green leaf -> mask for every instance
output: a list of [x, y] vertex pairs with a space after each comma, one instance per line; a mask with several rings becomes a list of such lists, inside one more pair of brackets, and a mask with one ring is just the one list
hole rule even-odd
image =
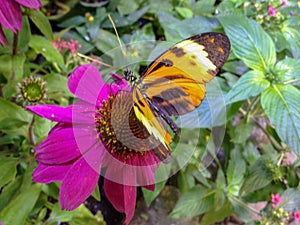
[[59, 203], [57, 203], [52, 207], [50, 217], [48, 219], [49, 223], [53, 224], [57, 224], [57, 222], [62, 221], [70, 221], [75, 213], [75, 211], [70, 211], [62, 210]]
[[[113, 21], [115, 21], [115, 25], [117, 28], [131, 25], [138, 21], [148, 10], [149, 8], [149, 6], [147, 6], [139, 10], [133, 12], [126, 17], [123, 16], [118, 13], [111, 13], [111, 18], [112, 16]], [[114, 28], [109, 20], [107, 20], [103, 23], [102, 27], [105, 28]]]
[[0, 114], [0, 121], [6, 118], [13, 118], [18, 119], [22, 121], [26, 121], [28, 122], [30, 121], [32, 117], [31, 114], [19, 106], [3, 99], [1, 97], [0, 100], [0, 109], [1, 107]]
[[0, 121], [0, 130], [4, 131], [6, 130], [15, 129], [16, 127], [20, 127], [29, 123], [26, 122], [15, 118], [6, 118]]
[[159, 194], [164, 187], [167, 181], [167, 180], [160, 182], [155, 184], [155, 188], [154, 191], [151, 191], [144, 188], [142, 188], [143, 195], [147, 206], [149, 207], [152, 202]]
[[240, 79], [236, 82], [232, 88], [228, 93], [225, 98], [226, 98], [226, 103], [229, 104], [240, 101], [248, 99], [249, 97], [253, 97], [258, 95], [265, 90], [270, 86], [270, 81], [266, 80], [263, 73], [259, 71], [252, 70], [245, 73], [247, 74], [242, 75]]
[[0, 172], [1, 170], [0, 177], [0, 188], [2, 187], [9, 182], [15, 178], [17, 172], [16, 167], [18, 163], [18, 159], [14, 158], [2, 157], [1, 155], [0, 160]]
[[8, 81], [13, 80], [13, 82], [18, 82], [22, 80], [24, 72], [24, 65], [26, 58], [24, 53], [20, 53], [12, 56], [10, 55], [1, 55], [0, 58], [0, 73], [4, 75], [4, 76]]
[[230, 158], [226, 172], [228, 185], [228, 193], [235, 196], [238, 196], [239, 192], [240, 189], [244, 179], [244, 174], [246, 170], [246, 164], [241, 155], [240, 150], [241, 149], [235, 148], [230, 153]]
[[99, 191], [99, 186], [97, 185], [92, 194], [93, 197], [98, 201], [102, 200], [101, 199], [100, 190]]
[[43, 34], [47, 37], [48, 40], [52, 41], [53, 39], [53, 34], [51, 25], [47, 17], [40, 11], [35, 10], [31, 9], [30, 11], [29, 9], [29, 17], [31, 20], [41, 32]]
[[39, 184], [33, 184], [29, 188], [21, 190], [20, 194], [3, 209], [0, 214], [0, 221], [4, 224], [8, 224], [21, 225], [25, 224], [25, 220], [26, 218], [33, 208], [39, 196], [41, 189], [41, 185]]
[[214, 196], [214, 191], [210, 189], [207, 189], [199, 185], [197, 185], [188, 192], [184, 193], [180, 198], [170, 215], [173, 218], [178, 218], [189, 217], [199, 215], [204, 213], [212, 209], [214, 205], [213, 206]]
[[233, 210], [232, 206], [228, 200], [225, 203], [219, 210], [213, 209], [207, 212], [206, 212], [201, 221], [201, 225], [210, 225], [216, 223], [214, 222], [219, 222], [223, 221], [226, 217], [229, 217], [232, 213], [233, 215]]
[[300, 192], [299, 188], [289, 188], [285, 190], [281, 197], [283, 198], [285, 203], [284, 206], [285, 211], [293, 211], [295, 209], [299, 209], [300, 207]]
[[251, 134], [253, 129], [253, 123], [245, 121], [247, 120], [245, 119], [244, 119], [234, 128], [236, 129], [231, 129], [230, 131], [232, 138], [232, 142], [236, 143], [241, 144], [245, 143]]
[[165, 185], [167, 181], [166, 176], [167, 178], [170, 173], [171, 169], [171, 164], [161, 164], [156, 171], [154, 175], [155, 177], [155, 189], [153, 192], [143, 188], [142, 191], [147, 205], [149, 206], [153, 200], [157, 197]]
[[299, 31], [293, 28], [284, 26], [282, 29], [282, 32], [285, 38], [288, 43], [288, 47], [292, 54], [294, 58], [299, 58], [300, 54], [300, 36]]
[[180, 7], [175, 7], [175, 9], [180, 15], [181, 16], [184, 18], [191, 18], [193, 17], [193, 13], [192, 10], [188, 9], [190, 8]]
[[295, 80], [300, 78], [300, 59], [286, 58], [280, 61], [276, 64], [274, 69], [279, 78], [282, 82], [286, 82]]
[[21, 81], [23, 77], [24, 73], [24, 65], [26, 58], [25, 54], [23, 53], [19, 53], [21, 54], [17, 54], [12, 57], [12, 69], [15, 82], [16, 81]]
[[198, 15], [208, 15], [214, 12], [215, 8], [214, 6], [216, 1], [217, 0], [201, 0], [197, 1], [193, 7], [192, 7], [195, 14]]
[[139, 5], [137, 1], [135, 0], [131, 0], [127, 1], [120, 1], [118, 5], [117, 6], [118, 11], [123, 15], [127, 15], [134, 12], [138, 9]]
[[29, 46], [35, 50], [38, 54], [42, 54], [46, 59], [48, 61], [57, 64], [61, 69], [65, 69], [64, 60], [62, 56], [58, 51], [52, 44], [50, 41], [42, 37], [37, 35], [33, 35], [29, 43]]
[[22, 178], [24, 177], [18, 176], [3, 188], [0, 197], [0, 212], [6, 207], [13, 198], [17, 195], [19, 190], [22, 183]]
[[[233, 73], [238, 75], [242, 75], [246, 73], [248, 71], [248, 67], [240, 60], [235, 60], [233, 61], [228, 61], [223, 65], [222, 69], [223, 69], [227, 72]], [[222, 75], [223, 77], [223, 74]]]
[[89, 209], [87, 209], [83, 204], [77, 208], [74, 212], [72, 219], [69, 222], [70, 225], [80, 225], [84, 224], [93, 225], [106, 225], [106, 223], [103, 218], [102, 214], [99, 211], [95, 214], [97, 215], [93, 215]]
[[244, 222], [248, 222], [252, 220], [253, 218], [251, 217], [252, 213], [251, 209], [248, 207], [246, 203], [239, 199], [235, 197], [231, 196], [230, 195], [229, 200], [234, 210], [234, 215], [235, 213], [238, 217], [240, 219]]
[[262, 94], [261, 102], [264, 110], [271, 122], [274, 126], [276, 131], [281, 139], [295, 152], [298, 157], [300, 156], [300, 106], [299, 102], [300, 96], [300, 91], [291, 85], [281, 85], [277, 84], [279, 85], [274, 85], [269, 88]]
[[262, 28], [258, 23], [243, 16], [230, 15], [225, 17], [218, 17], [220, 23], [224, 26], [226, 33], [231, 41], [232, 49], [235, 55], [245, 63], [250, 68], [264, 72], [269, 67], [273, 66], [276, 60], [276, 56], [275, 45], [270, 37]]
[[218, 24], [217, 20], [213, 19], [208, 19], [207, 17], [201, 16], [195, 16], [195, 17], [183, 20], [179, 20], [169, 14], [161, 12], [158, 13], [158, 18], [161, 25], [163, 27], [166, 38], [166, 40], [173, 43], [173, 44], [181, 40], [200, 33], [207, 32], [212, 30], [218, 26]]
[[275, 43], [276, 49], [277, 52], [281, 52], [282, 51], [286, 48], [287, 44], [287, 42], [284, 36], [284, 35], [281, 30], [270, 30], [269, 29], [268, 34], [271, 36]]
[[254, 191], [264, 187], [268, 185], [272, 180], [272, 172], [267, 168], [266, 164], [270, 162], [270, 157], [268, 156], [263, 156], [257, 160], [250, 166], [249, 171], [249, 175], [247, 176], [245, 181], [242, 187], [241, 192], [243, 194], [247, 194]]

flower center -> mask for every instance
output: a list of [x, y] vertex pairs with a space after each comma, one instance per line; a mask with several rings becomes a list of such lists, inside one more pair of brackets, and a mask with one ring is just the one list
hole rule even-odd
[[95, 120], [96, 122], [96, 127], [99, 137], [106, 147], [111, 153], [119, 158], [120, 157], [126, 162], [127, 159], [136, 155], [143, 155], [150, 148], [145, 141], [149, 136], [149, 134], [146, 129], [138, 119], [137, 119], [133, 110], [133, 105], [132, 94], [129, 92], [121, 92], [114, 96], [109, 96], [107, 100], [103, 100], [101, 106], [96, 112]]

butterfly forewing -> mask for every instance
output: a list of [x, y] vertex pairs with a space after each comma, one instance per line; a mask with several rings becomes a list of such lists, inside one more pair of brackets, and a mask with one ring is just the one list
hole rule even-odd
[[229, 41], [226, 35], [219, 33], [210, 32], [194, 36], [178, 43], [162, 54], [154, 61], [149, 66], [141, 77], [141, 82], [143, 86], [144, 94], [148, 96], [151, 101], [170, 115], [176, 116], [185, 114], [193, 110], [200, 105], [206, 91], [205, 84], [211, 80], [218, 72], [221, 67], [225, 62], [230, 52], [230, 46]]

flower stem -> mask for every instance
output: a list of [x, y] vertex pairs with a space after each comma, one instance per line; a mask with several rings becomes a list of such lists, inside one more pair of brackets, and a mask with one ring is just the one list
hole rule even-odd
[[33, 126], [35, 122], [35, 121], [34, 117], [35, 118], [33, 115], [31, 122], [29, 126], [29, 137], [30, 145], [31, 143], [34, 147], [36, 144], [34, 136], [34, 129], [33, 131], [34, 126]]
[[15, 34], [14, 32], [13, 44], [12, 51], [12, 55], [16, 55], [18, 50], [17, 48], [18, 46], [18, 32], [17, 30]]

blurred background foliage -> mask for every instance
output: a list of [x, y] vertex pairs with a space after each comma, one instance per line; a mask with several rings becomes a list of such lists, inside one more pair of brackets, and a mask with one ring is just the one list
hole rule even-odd
[[[132, 224], [164, 224], [168, 223], [208, 225], [223, 221], [233, 221], [237, 224], [288, 224], [294, 222], [293, 213], [300, 208], [299, 172], [300, 138], [300, 94], [299, 90], [300, 66], [299, 56], [300, 50], [300, 2], [294, 1], [198, 0], [127, 0], [87, 0], [51, 1], [43, 0], [41, 11], [23, 8], [23, 27], [18, 36], [17, 53], [12, 54], [13, 32], [4, 30], [10, 44], [0, 49], [0, 219], [4, 225], [41, 224], [121, 224], [122, 216], [117, 214], [102, 198], [102, 187], [95, 191], [92, 198], [72, 212], [61, 211], [58, 202], [59, 184], [53, 183], [48, 185], [32, 183], [31, 175], [36, 165], [33, 148], [46, 137], [54, 123], [31, 114], [22, 108], [23, 105], [45, 103], [67, 106], [74, 100], [67, 87], [67, 78], [71, 71], [80, 64], [91, 62], [99, 68], [105, 80], [110, 80], [109, 72], [121, 73], [127, 64], [136, 72], [140, 72], [159, 54], [175, 43], [196, 34], [213, 31], [225, 32], [231, 40], [232, 52], [221, 72], [215, 79], [219, 89], [219, 97], [212, 99], [206, 98], [197, 111], [197, 125], [193, 114], [176, 119], [184, 134], [173, 145], [177, 168], [182, 168], [168, 180], [158, 183], [154, 192], [142, 190], [138, 200], [147, 208], [137, 210]], [[156, 199], [167, 201], [165, 195], [171, 187], [173, 191], [168, 196], [178, 196], [162, 216]], [[270, 206], [272, 193], [280, 193], [284, 200], [280, 207], [288, 216], [280, 213]], [[124, 57], [108, 14], [112, 17], [126, 53]], [[216, 140], [211, 132], [219, 129], [223, 132], [221, 140]], [[31, 83], [35, 84], [34, 100], [28, 88]], [[214, 93], [216, 85], [208, 86], [208, 93]], [[155, 216], [148, 212], [156, 206]], [[104, 66], [102, 61], [114, 67]], [[173, 165], [166, 168], [172, 171]], [[186, 216], [193, 219], [187, 221]]]

